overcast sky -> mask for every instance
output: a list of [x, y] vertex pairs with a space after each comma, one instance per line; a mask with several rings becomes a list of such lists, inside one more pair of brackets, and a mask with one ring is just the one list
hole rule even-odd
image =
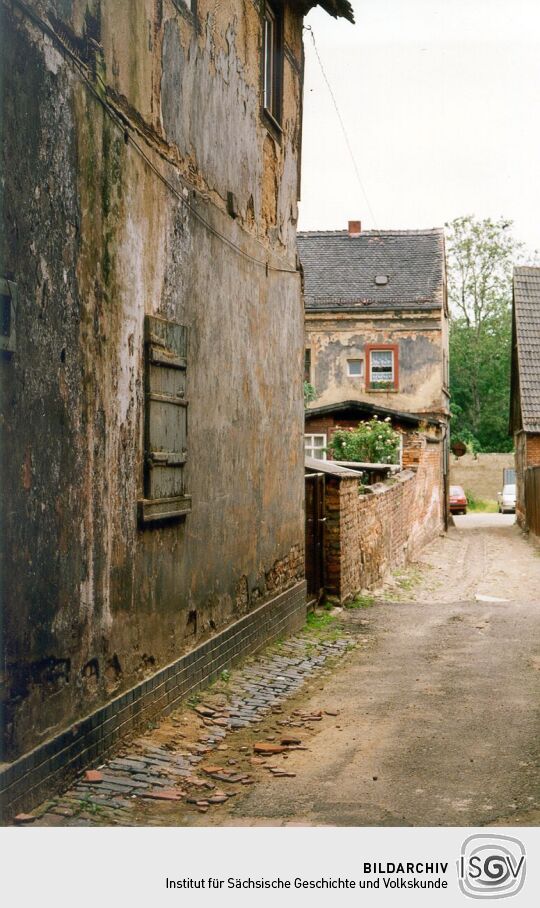
[[309, 33], [305, 33], [306, 60], [300, 229], [343, 229], [349, 219], [361, 219], [365, 228], [413, 228], [439, 226], [462, 214], [497, 218], [500, 214], [515, 221], [515, 235], [534, 249], [540, 246], [540, 0], [353, 0], [357, 25], [333, 19], [317, 8], [305, 20], [313, 29], [320, 54], [348, 132], [365, 193], [360, 188], [332, 102], [317, 61]]

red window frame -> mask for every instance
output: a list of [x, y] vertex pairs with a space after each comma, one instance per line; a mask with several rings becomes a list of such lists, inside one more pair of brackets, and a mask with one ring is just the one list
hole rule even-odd
[[365, 344], [365, 351], [366, 375], [365, 377], [367, 390], [384, 390], [380, 389], [372, 388], [371, 369], [371, 355], [373, 351], [393, 351], [393, 381], [388, 390], [399, 390], [399, 346], [396, 344]]

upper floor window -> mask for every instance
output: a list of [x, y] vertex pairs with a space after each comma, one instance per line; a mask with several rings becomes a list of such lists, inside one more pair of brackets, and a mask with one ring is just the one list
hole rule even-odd
[[311, 373], [312, 369], [311, 360], [311, 349], [306, 347], [304, 357], [304, 381], [311, 384]]
[[364, 373], [364, 364], [363, 359], [357, 358], [359, 359], [347, 359], [347, 372], [349, 377], [355, 378], [359, 378], [363, 377]]
[[398, 390], [398, 349], [396, 345], [368, 345], [366, 348], [367, 370], [369, 385], [371, 390]]
[[265, 2], [263, 20], [263, 106], [265, 112], [278, 126], [281, 122], [282, 106], [281, 94], [282, 90], [283, 52], [282, 12], [276, 3]]

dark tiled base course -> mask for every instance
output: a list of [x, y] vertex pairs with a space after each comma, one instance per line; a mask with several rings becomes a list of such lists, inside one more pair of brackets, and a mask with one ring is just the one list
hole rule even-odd
[[302, 627], [306, 616], [306, 583], [300, 582], [258, 608], [145, 681], [116, 698], [67, 730], [19, 759], [0, 771], [0, 818], [4, 823], [21, 811], [27, 810], [60, 790], [85, 767], [92, 766], [104, 758], [124, 735], [144, 726], [148, 720], [176, 709], [189, 695], [217, 679], [223, 671], [263, 646]]

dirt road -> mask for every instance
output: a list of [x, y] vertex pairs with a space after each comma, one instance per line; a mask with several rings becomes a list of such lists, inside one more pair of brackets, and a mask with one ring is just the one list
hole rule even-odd
[[[417, 563], [396, 573], [372, 598], [358, 599], [357, 608], [322, 613], [303, 633], [268, 650], [139, 739], [126, 743], [116, 758], [101, 767], [101, 780], [89, 786], [82, 780], [38, 815], [37, 825], [200, 825], [209, 826], [312, 825], [536, 825], [540, 823], [540, 551], [524, 538], [510, 516], [483, 515], [460, 517], [447, 536], [438, 537]], [[323, 637], [313, 625], [321, 622]]]
[[[540, 820], [540, 556], [513, 523], [513, 518], [496, 515], [457, 517], [456, 528], [437, 540], [410, 571], [400, 573], [379, 592], [386, 601], [346, 615], [349, 621], [361, 623], [371, 642], [367, 649], [358, 649], [304, 705], [305, 711], [339, 709], [339, 716], [310, 740], [309, 750], [292, 753], [286, 764], [297, 776], [286, 780], [270, 779], [236, 801], [232, 815], [222, 815], [223, 824], [294, 823], [344, 825], [536, 825]], [[406, 601], [388, 601], [390, 595]]]

